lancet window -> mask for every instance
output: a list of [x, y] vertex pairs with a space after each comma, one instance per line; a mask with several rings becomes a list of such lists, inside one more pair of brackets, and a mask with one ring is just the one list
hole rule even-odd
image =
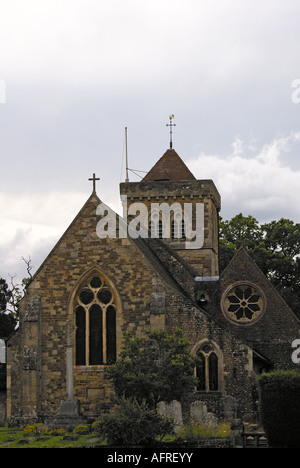
[[197, 355], [199, 359], [196, 369], [196, 376], [198, 380], [197, 390], [209, 392], [210, 391], [218, 391], [219, 387], [218, 380], [218, 359], [217, 355], [214, 350], [213, 346], [210, 344], [206, 344], [201, 348], [199, 349]]

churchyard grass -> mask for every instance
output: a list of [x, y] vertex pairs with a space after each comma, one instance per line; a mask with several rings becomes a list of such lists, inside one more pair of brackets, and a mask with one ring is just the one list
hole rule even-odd
[[230, 423], [224, 422], [216, 426], [209, 426], [197, 424], [189, 424], [184, 426], [178, 434], [178, 438], [186, 441], [195, 442], [200, 439], [223, 438], [230, 437]]
[[[70, 432], [60, 429], [51, 431], [41, 425], [32, 425], [23, 429], [15, 427], [0, 427], [0, 448], [50, 448], [77, 447], [106, 446], [106, 440], [101, 442], [95, 433], [91, 430], [86, 431], [83, 427], [78, 426], [74, 431]], [[224, 423], [213, 429], [199, 425], [190, 425], [184, 426], [180, 432], [176, 435], [166, 435], [161, 442], [167, 445], [178, 442], [195, 443], [200, 439], [205, 439], [229, 437], [230, 433], [230, 424]]]
[[25, 428], [25, 430], [20, 428], [11, 428], [7, 427], [0, 427], [0, 448], [48, 448], [71, 447], [85, 447], [97, 445], [100, 445], [99, 441], [92, 432], [85, 434], [77, 434], [73, 432], [64, 432], [60, 434], [56, 431], [51, 434], [51, 432], [42, 434], [41, 432]]

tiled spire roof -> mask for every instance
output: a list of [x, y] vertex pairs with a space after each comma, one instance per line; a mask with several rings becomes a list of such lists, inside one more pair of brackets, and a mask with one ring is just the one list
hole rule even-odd
[[174, 149], [168, 149], [152, 168], [146, 175], [143, 179], [143, 181], [151, 181], [168, 180], [172, 181], [187, 180], [195, 180], [194, 176], [179, 156]]

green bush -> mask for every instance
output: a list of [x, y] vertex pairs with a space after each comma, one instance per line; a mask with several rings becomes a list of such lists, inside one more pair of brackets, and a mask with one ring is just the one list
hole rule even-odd
[[300, 371], [277, 371], [269, 374], [262, 374], [258, 379], [260, 402], [260, 407], [261, 423], [267, 435], [268, 443], [270, 447], [294, 448], [300, 448]]
[[43, 431], [44, 431], [44, 427], [42, 423], [35, 423], [31, 425], [27, 425], [27, 426], [23, 428], [23, 433], [27, 435], [30, 434], [37, 434]]
[[90, 433], [90, 429], [88, 425], [85, 425], [81, 424], [77, 426], [73, 429], [73, 434], [81, 435], [85, 435]]
[[161, 438], [167, 434], [173, 432], [173, 425], [169, 420], [158, 413], [156, 409], [150, 409], [145, 402], [138, 403], [136, 399], [128, 399], [120, 398], [118, 408], [113, 412], [103, 416], [93, 424], [93, 429], [98, 437], [102, 440], [107, 439], [107, 444], [122, 445], [126, 446], [137, 445], [148, 446], [153, 444], [156, 438]]

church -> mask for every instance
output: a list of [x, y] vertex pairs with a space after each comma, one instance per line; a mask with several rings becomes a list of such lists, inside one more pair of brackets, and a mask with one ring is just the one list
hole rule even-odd
[[[292, 360], [292, 343], [299, 333], [299, 321], [244, 249], [240, 249], [224, 271], [219, 273], [218, 223], [221, 206], [221, 198], [213, 180], [197, 180], [171, 145], [139, 183], [126, 181], [119, 184], [124, 213], [122, 217], [110, 210], [99, 197], [96, 190], [96, 177], [93, 175], [93, 191], [73, 221], [31, 279], [21, 302], [19, 327], [7, 342], [7, 420], [18, 425], [48, 420], [59, 412], [61, 402], [70, 399], [79, 403], [81, 416], [92, 420], [111, 409], [114, 391], [105, 373], [107, 366], [116, 361], [124, 343], [124, 334], [128, 331], [141, 338], [151, 331], [164, 329], [169, 333], [179, 327], [190, 343], [192, 353], [201, 357], [201, 363], [195, 370], [199, 386], [186, 396], [186, 402], [200, 401], [219, 419], [227, 417], [225, 403], [230, 399], [235, 405], [234, 417], [246, 421], [257, 421], [257, 397], [256, 376], [263, 371], [297, 367]], [[185, 209], [191, 216], [181, 216]], [[142, 213], [144, 222], [140, 223]]]

